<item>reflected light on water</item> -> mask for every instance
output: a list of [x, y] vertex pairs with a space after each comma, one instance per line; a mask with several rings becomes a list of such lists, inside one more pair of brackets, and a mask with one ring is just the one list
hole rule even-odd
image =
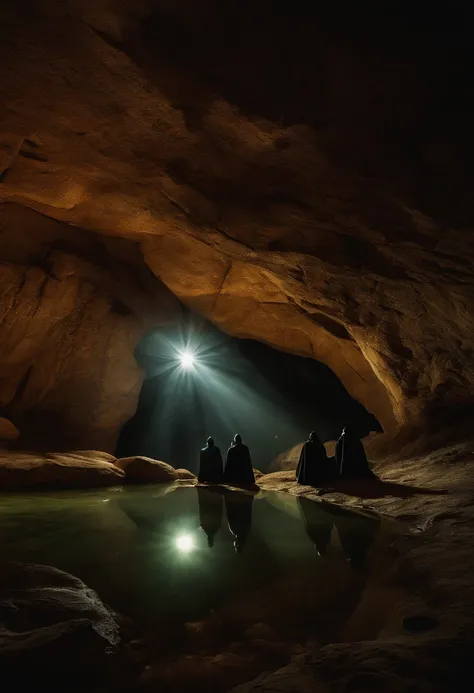
[[175, 544], [177, 549], [182, 553], [188, 553], [195, 549], [194, 537], [190, 534], [182, 534], [175, 538]]

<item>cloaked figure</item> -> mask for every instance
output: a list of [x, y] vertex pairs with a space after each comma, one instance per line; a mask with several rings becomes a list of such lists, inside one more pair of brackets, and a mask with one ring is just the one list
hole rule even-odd
[[243, 443], [240, 434], [235, 434], [233, 442], [228, 450], [224, 474], [225, 483], [250, 485], [255, 483], [255, 480], [249, 448]]
[[299, 484], [312, 486], [316, 486], [329, 481], [335, 476], [332, 459], [328, 459], [325, 448], [314, 431], [310, 433], [308, 440], [303, 445], [296, 471], [296, 479]]
[[253, 494], [239, 491], [229, 491], [224, 495], [228, 526], [230, 531], [234, 538], [234, 548], [237, 553], [241, 553], [250, 532], [252, 520], [252, 512]]
[[197, 486], [196, 488], [198, 495], [198, 500], [200, 520], [200, 527], [207, 537], [208, 545], [211, 549], [214, 544], [215, 537], [221, 527], [222, 523], [223, 503], [222, 496], [218, 491]]
[[220, 449], [216, 446], [212, 437], [208, 437], [206, 447], [202, 448], [200, 452], [200, 465], [198, 479], [199, 483], [205, 483], [218, 484], [222, 482], [223, 478], [223, 463]]
[[351, 568], [356, 571], [360, 571], [364, 569], [366, 565], [367, 554], [374, 541], [379, 528], [380, 522], [376, 519], [350, 513], [341, 508], [334, 507], [332, 511], [334, 515], [334, 521], [337, 531], [343, 552], [350, 564]]
[[331, 535], [333, 527], [333, 519], [331, 515], [322, 508], [320, 504], [305, 498], [298, 497], [298, 503], [304, 522], [306, 531], [310, 539], [313, 543], [319, 556], [323, 557], [327, 554], [331, 541]]
[[374, 477], [374, 473], [370, 470], [366, 454], [362, 443], [359, 437], [356, 433], [350, 426], [346, 426], [343, 430], [336, 444], [335, 452], [335, 456], [339, 477], [346, 479], [365, 479]]

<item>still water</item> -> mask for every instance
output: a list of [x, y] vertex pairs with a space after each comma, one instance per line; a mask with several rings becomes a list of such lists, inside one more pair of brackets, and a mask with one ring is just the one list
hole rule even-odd
[[355, 608], [377, 558], [382, 532], [379, 520], [307, 500], [271, 492], [250, 493], [199, 487], [160, 486], [73, 492], [0, 495], [0, 549], [2, 559], [51, 565], [76, 575], [97, 591], [104, 602], [143, 623], [182, 623], [203, 619], [211, 613], [219, 613], [228, 620], [247, 624], [264, 622], [277, 629], [300, 631], [306, 620], [321, 639], [328, 641], [336, 636], [341, 624]]

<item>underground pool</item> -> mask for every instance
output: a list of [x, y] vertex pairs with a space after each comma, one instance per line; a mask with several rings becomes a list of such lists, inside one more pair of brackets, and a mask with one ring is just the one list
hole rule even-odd
[[[380, 518], [347, 511], [330, 505], [275, 492], [254, 492], [217, 487], [181, 487], [163, 485], [89, 491], [0, 495], [0, 548], [3, 560], [51, 566], [77, 576], [97, 592], [104, 603], [133, 622], [136, 632], [153, 640], [153, 653], [146, 656], [154, 662], [165, 659], [167, 664], [186, 653], [202, 659], [227, 650], [251, 652], [257, 673], [262, 665], [256, 653], [260, 646], [280, 663], [287, 661], [296, 644], [311, 641], [319, 645], [343, 639], [367, 587], [387, 564], [390, 528]], [[186, 689], [181, 680], [176, 690]]]

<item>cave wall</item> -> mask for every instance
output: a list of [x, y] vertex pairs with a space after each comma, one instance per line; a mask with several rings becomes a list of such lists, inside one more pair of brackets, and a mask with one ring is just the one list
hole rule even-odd
[[255, 338], [294, 353], [314, 356], [328, 364], [342, 380], [349, 392], [375, 413], [386, 429], [409, 423], [429, 424], [435, 411], [474, 402], [474, 351], [469, 341], [474, 319], [472, 161], [473, 82], [467, 79], [472, 49], [463, 13], [442, 13], [427, 3], [360, 2], [296, 3], [290, 16], [267, 1], [163, 0], [6, 0], [0, 9], [4, 38], [0, 46], [2, 102], [0, 106], [1, 197], [82, 229], [136, 241], [149, 268], [181, 299], [232, 334]]
[[3, 203], [0, 207], [0, 316], [0, 413], [16, 424], [20, 431], [19, 446], [26, 447], [57, 449], [95, 449], [113, 451], [121, 424], [134, 413], [143, 378], [134, 356], [134, 348], [144, 333], [153, 326], [165, 324], [178, 318], [179, 308], [176, 301], [146, 268], [134, 242], [99, 237], [92, 233], [55, 221], [15, 204]]

